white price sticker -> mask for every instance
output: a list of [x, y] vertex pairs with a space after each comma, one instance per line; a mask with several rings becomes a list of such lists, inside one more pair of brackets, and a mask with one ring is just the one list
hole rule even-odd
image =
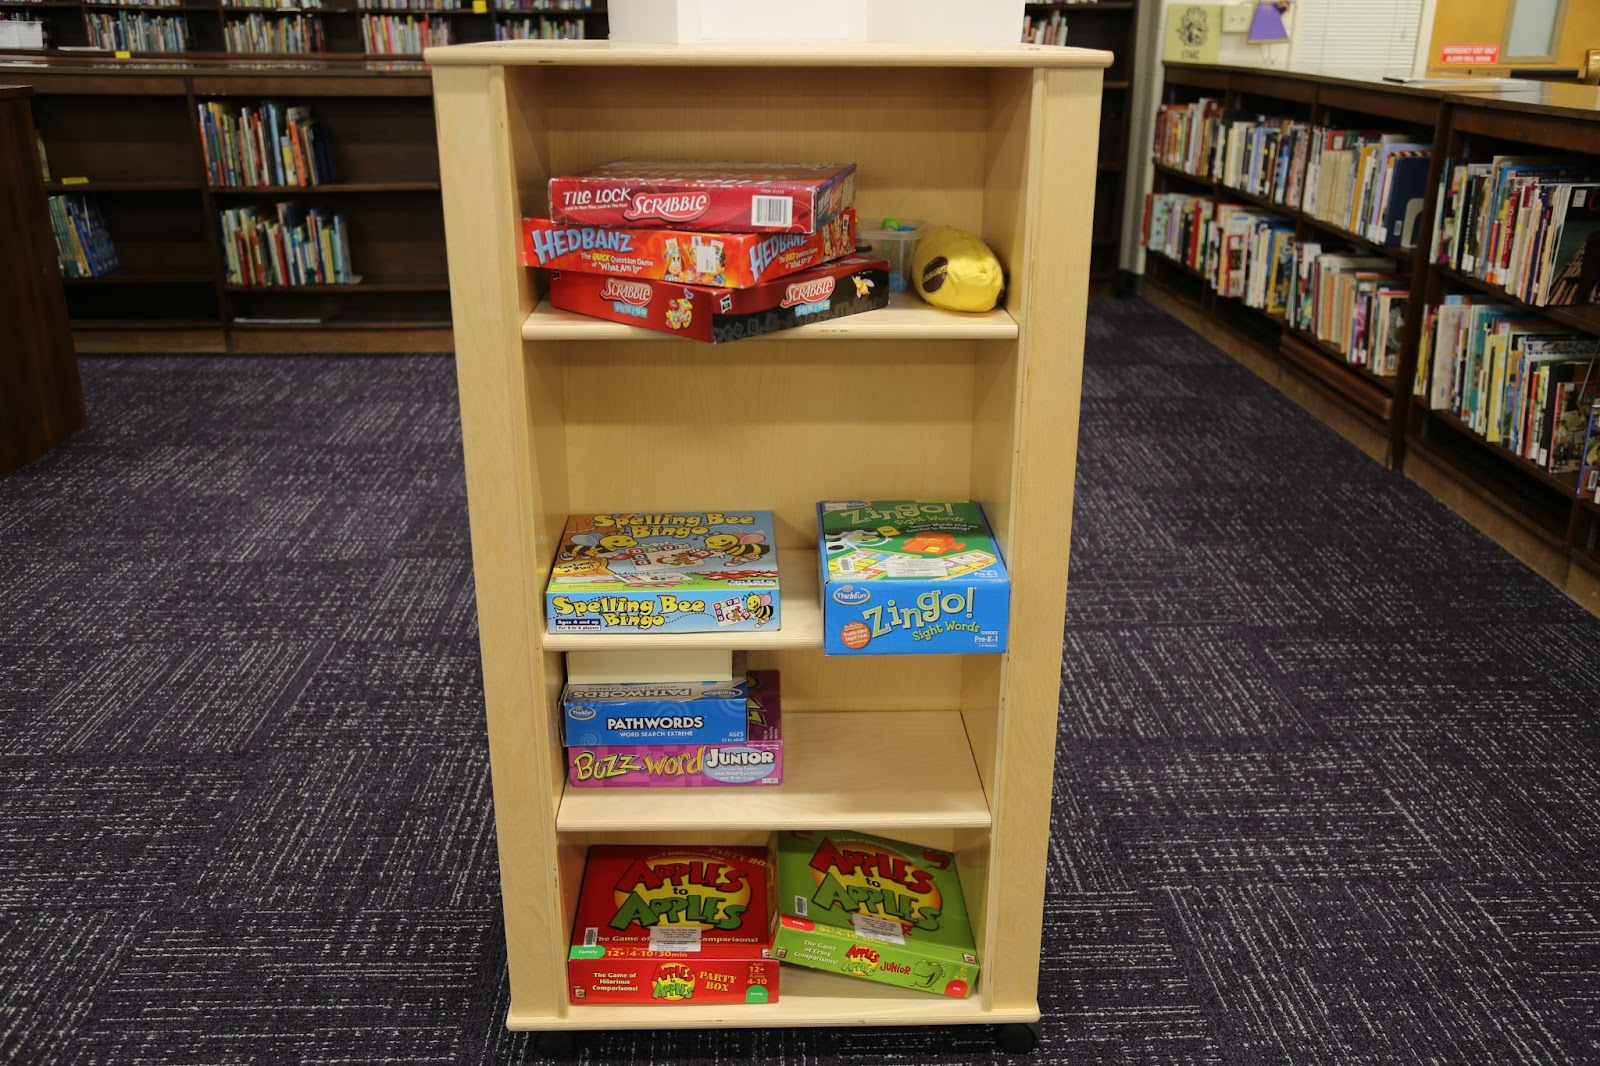
[[852, 922], [856, 933], [865, 938], [904, 947], [905, 941], [902, 925], [897, 922], [857, 913], [852, 915]]
[[692, 928], [655, 926], [650, 930], [649, 950], [654, 951], [687, 952], [699, 952], [701, 948], [701, 929], [697, 927]]

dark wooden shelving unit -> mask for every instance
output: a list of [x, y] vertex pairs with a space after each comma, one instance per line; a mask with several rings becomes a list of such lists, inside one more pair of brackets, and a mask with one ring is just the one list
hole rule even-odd
[[[123, 265], [103, 278], [69, 279], [64, 288], [80, 351], [441, 351], [452, 347], [431, 82], [420, 61], [259, 63], [123, 61], [79, 58], [42, 65], [0, 59], [6, 78], [33, 85], [35, 118], [53, 173], [50, 193], [93, 195]], [[207, 182], [196, 111], [208, 99], [248, 104], [270, 99], [284, 105], [307, 105], [330, 141], [338, 182], [324, 186], [211, 187]], [[227, 285], [219, 234], [219, 214], [224, 208], [294, 200], [344, 214], [350, 237], [352, 267], [364, 280], [356, 284], [275, 287]]]
[[1036, 19], [1060, 12], [1069, 20], [1066, 45], [1107, 50], [1116, 56], [1103, 81], [1101, 131], [1098, 148], [1099, 176], [1096, 184], [1094, 222], [1091, 239], [1091, 279], [1098, 293], [1107, 292], [1119, 269], [1122, 219], [1124, 215], [1129, 177], [1126, 166], [1129, 148], [1128, 131], [1134, 119], [1131, 86], [1136, 77], [1135, 66], [1140, 0], [1104, 0], [1087, 4], [1026, 3], [1025, 12]]
[[1549, 473], [1500, 444], [1490, 441], [1449, 412], [1430, 409], [1413, 391], [1423, 311], [1453, 291], [1491, 296], [1576, 331], [1600, 335], [1600, 307], [1533, 307], [1484, 280], [1429, 261], [1435, 201], [1445, 158], [1502, 154], [1600, 157], [1600, 89], [1547, 83], [1524, 90], [1489, 93], [1456, 93], [1377, 82], [1211, 66], [1166, 64], [1162, 100], [1183, 103], [1203, 96], [1221, 97], [1226, 107], [1327, 125], [1399, 131], [1432, 145], [1433, 162], [1414, 249], [1383, 246], [1289, 206], [1152, 161], [1155, 189], [1254, 205], [1294, 220], [1297, 240], [1320, 239], [1327, 251], [1343, 245], [1358, 253], [1388, 255], [1411, 280], [1398, 374], [1387, 378], [1351, 364], [1333, 347], [1241, 304], [1218, 296], [1200, 273], [1159, 253], [1145, 251], [1148, 296], [1337, 429], [1377, 460], [1406, 473], [1590, 609], [1600, 614], [1600, 503], [1576, 497], [1577, 475]]

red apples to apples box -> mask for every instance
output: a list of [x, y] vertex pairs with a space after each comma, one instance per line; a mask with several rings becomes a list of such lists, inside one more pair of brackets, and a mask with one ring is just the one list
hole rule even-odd
[[715, 343], [764, 334], [884, 307], [889, 301], [888, 261], [861, 256], [851, 256], [747, 289], [716, 288], [562, 271], [552, 272], [549, 294], [550, 303], [557, 308], [684, 337]]
[[633, 1002], [666, 1005], [770, 1003], [778, 1000], [779, 964], [772, 956], [775, 906], [771, 858], [767, 848], [681, 845], [592, 845], [588, 851], [569, 953], [569, 995], [574, 1004]]
[[550, 178], [549, 191], [552, 220], [561, 224], [650, 228], [673, 227], [702, 232], [811, 233], [855, 203], [855, 164], [787, 164], [735, 162], [655, 161], [624, 159], [573, 175]]

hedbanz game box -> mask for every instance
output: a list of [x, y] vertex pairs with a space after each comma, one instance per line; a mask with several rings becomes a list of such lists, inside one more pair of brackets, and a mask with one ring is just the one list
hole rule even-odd
[[813, 267], [855, 251], [856, 214], [849, 208], [810, 234], [705, 233], [673, 229], [630, 229], [613, 227], [569, 226], [538, 218], [524, 219], [524, 264], [532, 267], [727, 288], [747, 288]]
[[782, 783], [783, 761], [779, 672], [775, 671], [750, 671], [746, 677], [744, 706], [746, 738], [738, 742], [709, 742], [655, 741], [634, 745], [605, 745], [575, 744], [568, 740], [569, 783], [578, 787], [691, 787], [733, 785], [774, 785]]
[[818, 514], [825, 654], [971, 653], [1003, 652], [1008, 644], [1009, 576], [980, 505], [969, 501], [954, 502], [841, 500], [818, 503]]
[[569, 952], [569, 992], [573, 1004], [635, 1002], [661, 1005], [767, 1003], [779, 1000], [779, 965], [771, 956], [773, 902], [770, 852], [766, 848], [671, 845], [597, 845], [589, 847]]
[[647, 228], [678, 227], [702, 232], [811, 233], [854, 204], [856, 188], [855, 164], [665, 161], [622, 159], [573, 175], [553, 177], [548, 181], [552, 220], [561, 224]]
[[772, 952], [781, 961], [956, 998], [968, 997], [981, 967], [953, 854], [850, 831], [785, 831], [774, 834], [772, 845], [777, 878], [779, 919]]
[[888, 261], [853, 255], [750, 288], [719, 288], [561, 271], [551, 274], [549, 300], [557, 308], [683, 337], [714, 343], [751, 337], [884, 307], [889, 302]]
[[547, 629], [553, 633], [675, 633], [779, 630], [781, 623], [781, 594], [772, 512], [620, 512], [569, 517], [546, 589]]

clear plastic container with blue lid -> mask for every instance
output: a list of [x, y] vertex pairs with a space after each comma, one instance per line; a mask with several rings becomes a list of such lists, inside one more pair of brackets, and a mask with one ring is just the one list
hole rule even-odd
[[882, 218], [864, 218], [859, 221], [857, 235], [858, 244], [870, 245], [872, 256], [885, 259], [890, 263], [890, 293], [906, 292], [910, 286], [910, 270], [913, 250], [924, 228], [924, 221], [886, 217]]

